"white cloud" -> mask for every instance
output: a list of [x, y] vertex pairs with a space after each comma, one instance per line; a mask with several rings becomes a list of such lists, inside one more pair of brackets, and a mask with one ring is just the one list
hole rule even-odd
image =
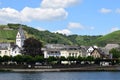
[[41, 31], [45, 31], [45, 29], [41, 27], [36, 27], [37, 30]]
[[112, 10], [110, 9], [105, 8], [101, 8], [100, 11], [100, 12], [105, 14], [108, 13], [112, 12]]
[[65, 19], [67, 17], [68, 13], [62, 8], [55, 9], [51, 8], [44, 8], [46, 9], [40, 8], [33, 8], [25, 7], [22, 11], [23, 15], [27, 17], [28, 19], [33, 20], [43, 20], [41, 21], [46, 20], [44, 21], [49, 20], [47, 21], [51, 20], [49, 21], [54, 20], [58, 20]]
[[82, 1], [83, 0], [43, 0], [41, 4], [41, 7], [44, 8], [65, 8], [70, 6], [75, 5]]
[[53, 32], [58, 33], [69, 35], [71, 34], [71, 31], [67, 29], [62, 29], [64, 30], [58, 30]]
[[12, 23], [10, 22], [16, 23], [21, 21], [22, 19], [23, 21], [23, 17], [21, 13], [14, 9], [10, 8], [3, 8], [1, 9], [0, 10], [0, 23], [9, 23], [7, 22]]
[[82, 24], [74, 22], [70, 22], [68, 25], [68, 29], [84, 29], [84, 26]]
[[41, 20], [39, 21], [47, 20], [51, 20], [49, 21], [54, 20], [58, 20], [65, 19], [66, 18], [68, 14], [63, 8], [55, 9], [49, 8], [45, 9], [39, 8], [35, 8], [25, 7], [23, 10], [19, 11], [16, 10], [11, 8], [4, 8], [0, 9], [0, 23], [4, 23], [2, 24], [9, 23], [16, 23], [25, 22], [29, 22], [33, 20]]
[[110, 31], [111, 32], [113, 32], [119, 30], [119, 28], [117, 27], [112, 27]]

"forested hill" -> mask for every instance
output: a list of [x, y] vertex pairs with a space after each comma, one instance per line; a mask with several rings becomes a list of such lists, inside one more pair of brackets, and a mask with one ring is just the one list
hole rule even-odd
[[[31, 27], [26, 26], [28, 25], [23, 25], [23, 28], [25, 32], [25, 36], [26, 34], [27, 38], [29, 37], [33, 37], [43, 42], [43, 44], [50, 43], [68, 44], [71, 45], [88, 45], [86, 46], [92, 45], [96, 45], [103, 46], [107, 44], [108, 43], [120, 43], [120, 39], [115, 39], [120, 37], [117, 37], [120, 35], [120, 31], [116, 32], [114, 32], [105, 36], [94, 36], [82, 35], [84, 36], [80, 35], [71, 35], [67, 36], [62, 34], [56, 33], [52, 33], [48, 31], [40, 31]], [[9, 24], [5, 25], [0, 25], [0, 42], [15, 42], [15, 39], [17, 32], [18, 29], [20, 24]], [[116, 37], [115, 38], [114, 40], [112, 36]]]

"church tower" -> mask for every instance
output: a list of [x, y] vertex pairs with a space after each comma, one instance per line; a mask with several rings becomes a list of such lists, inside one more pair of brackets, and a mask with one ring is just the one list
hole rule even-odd
[[18, 30], [18, 32], [16, 36], [16, 45], [18, 45], [18, 47], [22, 48], [22, 47], [24, 44], [25, 37], [24, 30], [23, 31], [21, 24]]

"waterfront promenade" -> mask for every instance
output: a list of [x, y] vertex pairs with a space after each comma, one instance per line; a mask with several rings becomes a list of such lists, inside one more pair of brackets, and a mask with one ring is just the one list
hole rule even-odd
[[15, 68], [1, 68], [0, 70], [2, 71], [6, 71], [19, 72], [61, 72], [68, 71], [66, 72], [79, 71], [120, 71], [120, 66], [116, 65], [118, 66], [96, 66], [92, 67], [94, 66], [90, 67], [89, 66], [87, 67], [83, 67], [69, 68], [17, 68], [19, 69]]

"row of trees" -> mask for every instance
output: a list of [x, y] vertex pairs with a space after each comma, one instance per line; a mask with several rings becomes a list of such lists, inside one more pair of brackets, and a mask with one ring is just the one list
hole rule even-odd
[[95, 64], [99, 64], [101, 60], [102, 61], [111, 61], [112, 63], [112, 60], [108, 59], [103, 60], [105, 59], [101, 59], [99, 58], [95, 59], [91, 56], [85, 57], [79, 57], [81, 56], [77, 57], [72, 57], [70, 56], [66, 58], [62, 56], [63, 57], [53, 57], [45, 58], [42, 56], [33, 56], [35, 57], [28, 55], [19, 55], [12, 57], [13, 56], [8, 57], [10, 56], [6, 56], [0, 57], [0, 63], [4, 62], [7, 63], [12, 62], [10, 63], [22, 64], [26, 63], [27, 64], [33, 64], [37, 63], [44, 64], [61, 64], [62, 61], [68, 61], [69, 63], [73, 63], [74, 61], [74, 64], [81, 64], [81, 62], [86, 62], [83, 64], [88, 64], [88, 62], [91, 63], [91, 62], [95, 62]]

